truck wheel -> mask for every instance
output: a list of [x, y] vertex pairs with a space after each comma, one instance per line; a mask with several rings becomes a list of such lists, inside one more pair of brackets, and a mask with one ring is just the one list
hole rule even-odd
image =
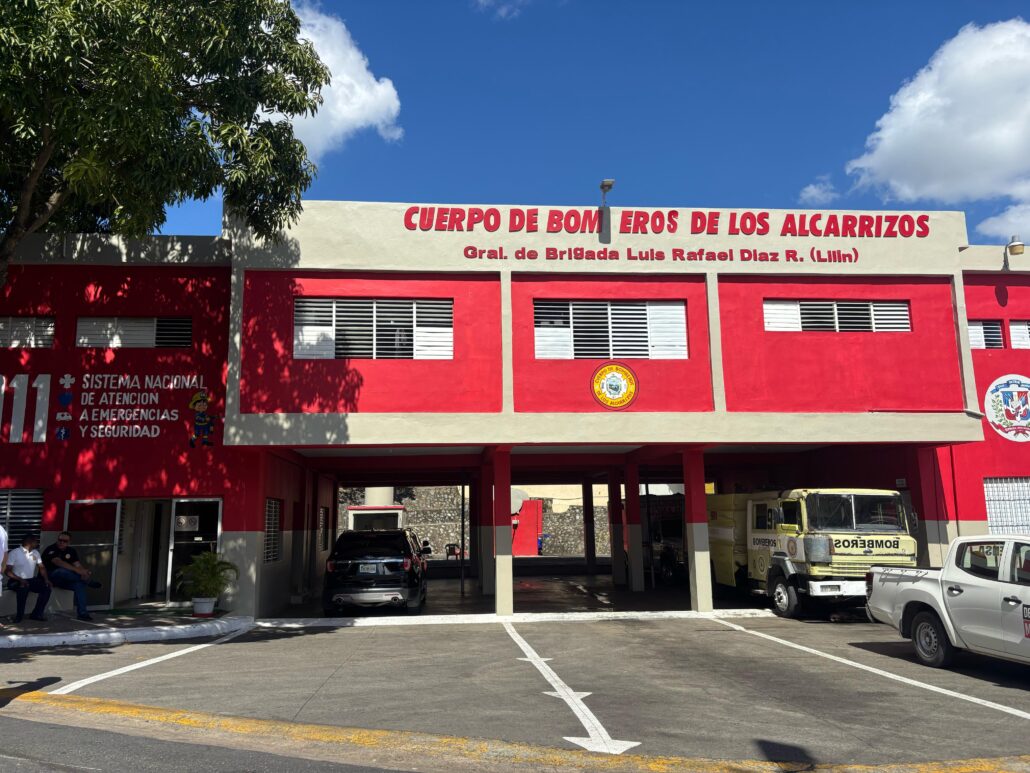
[[954, 658], [955, 650], [939, 618], [935, 613], [928, 611], [919, 612], [914, 618], [912, 625], [912, 639], [916, 655], [920, 662], [930, 667], [939, 668], [948, 666]]
[[771, 595], [773, 613], [778, 616], [786, 618], [796, 618], [800, 615], [801, 607], [796, 588], [791, 585], [781, 574], [773, 578], [773, 587]]

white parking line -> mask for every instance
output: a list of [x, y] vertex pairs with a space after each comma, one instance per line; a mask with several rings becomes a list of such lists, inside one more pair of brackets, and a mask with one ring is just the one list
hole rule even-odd
[[527, 657], [519, 659], [529, 661], [554, 688], [554, 692], [545, 692], [545, 694], [561, 699], [567, 704], [587, 731], [589, 738], [565, 737], [565, 740], [583, 747], [589, 751], [618, 754], [641, 744], [636, 742], [614, 740], [606, 730], [598, 719], [582, 700], [591, 693], [574, 691], [560, 679], [551, 667], [547, 665], [548, 658], [541, 658], [508, 621], [502, 624], [509, 635], [516, 643]]
[[740, 632], [747, 633], [789, 647], [902, 683], [1006, 713], [1024, 719], [1030, 720], [1030, 713], [1017, 709], [908, 678], [890, 672], [818, 650], [758, 631], [746, 628], [723, 619], [713, 618], [716, 622]]
[[249, 627], [234, 632], [211, 642], [196, 645], [134, 664], [79, 680], [52, 691], [52, 694], [69, 694], [91, 684], [161, 662], [195, 652], [205, 648], [225, 642], [247, 632]]

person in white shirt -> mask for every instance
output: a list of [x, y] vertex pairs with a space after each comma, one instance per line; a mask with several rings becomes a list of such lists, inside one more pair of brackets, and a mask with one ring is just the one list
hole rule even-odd
[[38, 539], [33, 535], [28, 535], [23, 538], [20, 546], [9, 551], [4, 572], [8, 580], [8, 588], [16, 593], [17, 611], [14, 622], [18, 623], [22, 622], [29, 592], [37, 593], [37, 600], [30, 619], [41, 621], [47, 620], [44, 614], [51, 592], [51, 584], [38, 549]]

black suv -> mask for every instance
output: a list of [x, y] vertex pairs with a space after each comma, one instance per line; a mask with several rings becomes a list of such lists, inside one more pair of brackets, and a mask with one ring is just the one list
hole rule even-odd
[[403, 607], [410, 613], [417, 613], [426, 601], [427, 587], [426, 573], [427, 563], [425, 557], [432, 552], [427, 542], [420, 543], [412, 529], [393, 529], [389, 530], [347, 531], [340, 534], [326, 563], [323, 594], [323, 606], [326, 616], [339, 616], [349, 607], [379, 607], [384, 606]]

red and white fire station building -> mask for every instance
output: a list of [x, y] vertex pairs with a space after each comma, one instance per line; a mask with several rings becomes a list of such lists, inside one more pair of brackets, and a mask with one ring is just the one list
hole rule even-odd
[[920, 518], [922, 560], [934, 564], [954, 536], [1030, 528], [1030, 258], [1003, 246], [969, 246], [964, 215], [954, 212], [873, 212], [437, 205], [310, 201], [296, 226], [278, 244], [261, 243], [228, 221], [220, 238], [157, 237], [138, 243], [97, 236], [46, 236], [25, 243], [0, 294], [0, 521], [12, 534], [40, 530], [46, 545], [62, 528], [71, 531], [84, 559], [105, 570], [111, 581], [93, 594], [99, 607], [143, 597], [174, 597], [174, 570], [199, 550], [218, 550], [241, 567], [239, 586], [225, 603], [240, 614], [275, 614], [300, 595], [315, 592], [335, 532], [337, 486], [467, 484], [470, 492], [475, 559], [482, 587], [502, 614], [513, 610], [510, 486], [607, 482], [612, 495], [607, 523], [593, 524], [588, 501], [585, 529], [611, 529], [614, 580], [644, 591], [640, 483], [682, 484], [692, 608], [711, 608], [705, 485], [724, 493], [770, 487], [848, 486], [900, 489]]

